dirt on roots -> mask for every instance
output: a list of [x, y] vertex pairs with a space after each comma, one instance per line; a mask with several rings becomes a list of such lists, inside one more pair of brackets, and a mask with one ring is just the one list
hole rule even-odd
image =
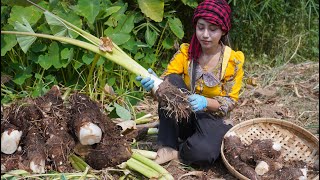
[[8, 106], [4, 107], [3, 112], [3, 116], [1, 120], [1, 133], [11, 127], [23, 132], [19, 149], [14, 153], [10, 155], [1, 153], [2, 170], [9, 171], [13, 169], [22, 169], [30, 171], [29, 164], [33, 162], [39, 165], [41, 161], [45, 161], [45, 172], [52, 170], [60, 172], [72, 172], [74, 171], [67, 157], [72, 153], [77, 153], [75, 147], [79, 147], [78, 135], [81, 125], [87, 122], [91, 122], [100, 127], [103, 133], [101, 142], [95, 145], [86, 147], [86, 152], [78, 155], [82, 156], [91, 167], [98, 170], [103, 168], [115, 166], [129, 159], [131, 157], [129, 144], [125, 138], [121, 137], [120, 130], [107, 116], [103, 111], [101, 105], [97, 102], [93, 101], [87, 96], [76, 92], [70, 96], [69, 100], [64, 105], [58, 86], [53, 86], [51, 90], [44, 95], [35, 99], [28, 98], [17, 101]]

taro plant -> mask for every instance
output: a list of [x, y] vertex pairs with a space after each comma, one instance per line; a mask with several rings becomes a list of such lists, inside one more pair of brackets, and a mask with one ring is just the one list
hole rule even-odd
[[[20, 91], [27, 91], [34, 96], [39, 96], [49, 89], [52, 84], [58, 84], [80, 90], [84, 90], [93, 98], [103, 101], [106, 95], [103, 90], [106, 83], [115, 89], [116, 97], [111, 100], [117, 100], [129, 110], [133, 103], [143, 96], [136, 86], [135, 76], [120, 65], [111, 61], [106, 61], [105, 53], [98, 49], [88, 51], [69, 44], [56, 42], [75, 40], [83, 41], [96, 47], [101, 43], [100, 37], [110, 37], [118, 51], [129, 55], [125, 58], [120, 56], [116, 58], [128, 63], [127, 59], [135, 59], [135, 62], [145, 68], [158, 66], [158, 59], [174, 52], [173, 43], [182, 39], [184, 31], [179, 18], [175, 17], [175, 11], [165, 12], [165, 3], [160, 0], [149, 1], [139, 0], [135, 3], [128, 3], [120, 0], [115, 2], [95, 0], [88, 2], [84, 0], [76, 1], [42, 1], [37, 4], [60, 17], [64, 17], [65, 21], [50, 17], [49, 11], [44, 11], [45, 16], [34, 6], [25, 7], [13, 4], [8, 1], [2, 2], [2, 31], [19, 31], [29, 35], [42, 34], [52, 34], [52, 38], [47, 36], [37, 39], [33, 36], [18, 36], [1, 33], [2, 46], [1, 53], [3, 58], [2, 67], [9, 67], [2, 71], [4, 75], [8, 75], [13, 80], [6, 84], [9, 88]], [[79, 32], [79, 28], [84, 30], [90, 37], [89, 39]], [[9, 102], [10, 98], [2, 96], [3, 102]], [[72, 27], [65, 25], [66, 21], [71, 23]], [[144, 69], [138, 72], [143, 73]]]

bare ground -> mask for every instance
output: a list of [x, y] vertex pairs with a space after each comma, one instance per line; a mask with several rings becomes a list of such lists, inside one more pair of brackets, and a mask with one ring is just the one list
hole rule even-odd
[[[308, 62], [300, 64], [288, 64], [275, 68], [264, 67], [256, 65], [251, 67], [245, 74], [244, 80], [244, 84], [238, 104], [231, 114], [229, 118], [235, 125], [244, 121], [255, 118], [275, 118], [289, 121], [306, 129], [319, 138], [319, 62]], [[181, 179], [185, 180], [194, 179], [224, 179], [231, 180], [236, 178], [231, 175], [225, 167], [221, 159], [217, 159], [213, 167], [207, 168], [194, 168], [189, 166], [185, 166], [176, 161], [173, 161], [163, 166], [177, 179]], [[146, 98], [136, 109], [157, 115], [157, 102], [150, 98]], [[141, 145], [146, 144], [152, 149], [155, 137], [148, 142], [141, 142]]]

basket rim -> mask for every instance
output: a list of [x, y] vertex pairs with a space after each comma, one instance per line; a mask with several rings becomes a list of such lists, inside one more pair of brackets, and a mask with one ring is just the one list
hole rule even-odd
[[[256, 118], [252, 119], [241, 122], [230, 129], [227, 132], [224, 136], [221, 146], [220, 151], [223, 162], [229, 171], [236, 177], [242, 180], [251, 180], [240, 173], [231, 165], [229, 163], [224, 154], [224, 139], [226, 135], [227, 134], [232, 131], [248, 126], [261, 123], [270, 123], [277, 124], [283, 126], [285, 126], [298, 131], [304, 135], [319, 146], [319, 139], [314, 135], [310, 132], [303, 128], [293, 123], [286, 120], [282, 120], [274, 118]], [[318, 176], [317, 174], [316, 179], [319, 179], [319, 175]]]

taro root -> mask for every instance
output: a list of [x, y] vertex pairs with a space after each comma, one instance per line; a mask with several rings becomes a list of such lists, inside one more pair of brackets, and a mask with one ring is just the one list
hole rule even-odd
[[92, 101], [88, 96], [81, 94], [76, 93], [71, 95], [69, 99], [70, 105], [70, 109], [69, 126], [70, 130], [74, 133], [82, 145], [92, 145], [101, 141], [104, 130], [103, 114], [102, 113], [100, 107], [97, 102]]
[[236, 164], [237, 163], [232, 163], [232, 160], [236, 158], [239, 158], [240, 154], [244, 153], [242, 152], [245, 148], [245, 146], [241, 141], [239, 137], [233, 132], [230, 132], [225, 136], [224, 141], [224, 149], [225, 153], [228, 158], [228, 159], [232, 164]]
[[224, 149], [226, 157], [231, 165], [238, 171], [243, 175], [251, 179], [252, 180], [259, 180], [260, 178], [257, 174], [254, 169], [247, 164], [241, 160], [240, 155], [241, 154], [245, 152], [245, 146], [241, 141], [241, 139], [237, 136], [235, 132], [229, 132], [225, 135], [224, 142]]
[[56, 170], [60, 172], [66, 172], [71, 170], [70, 164], [68, 161], [68, 157], [72, 149], [74, 148], [75, 144], [74, 140], [68, 130], [67, 125], [67, 113], [66, 109], [63, 105], [63, 100], [62, 100], [60, 91], [58, 86], [54, 86], [43, 96], [39, 97], [34, 100], [38, 106], [43, 112], [46, 116], [40, 121], [41, 129], [42, 133], [45, 138], [45, 143], [46, 151], [48, 158], [48, 160], [52, 162], [52, 169]]
[[1, 120], [1, 152], [7, 154], [11, 154], [15, 152], [20, 142], [24, 137], [26, 135], [31, 124], [33, 122], [39, 121], [43, 117], [43, 113], [41, 111], [34, 103], [32, 99], [27, 98], [10, 105], [9, 107], [4, 108], [3, 112], [3, 116]]
[[166, 116], [176, 119], [177, 121], [182, 120], [188, 120], [189, 115], [191, 114], [192, 110], [189, 103], [187, 99], [188, 94], [187, 90], [184, 91], [178, 88], [169, 82], [168, 78], [166, 78], [159, 86], [159, 87], [156, 92], [156, 96], [158, 100], [160, 107], [166, 111], [167, 112]]
[[254, 158], [258, 160], [259, 158], [259, 156], [266, 156], [272, 159], [276, 159], [280, 157], [281, 153], [281, 145], [272, 141], [271, 139], [266, 139], [262, 140], [258, 139], [256, 139], [252, 141], [252, 143], [248, 146], [247, 150], [258, 156], [254, 157]]
[[264, 179], [271, 180], [306, 180], [307, 178], [306, 169], [304, 169], [293, 167], [285, 167], [281, 169], [280, 169], [269, 175], [264, 177]]
[[267, 157], [261, 157], [260, 159], [256, 161], [257, 163], [255, 170], [258, 175], [264, 175], [266, 173], [278, 170], [282, 168], [283, 167], [283, 163], [282, 163], [278, 160], [271, 159]]
[[93, 168], [99, 170], [103, 168], [110, 167], [120, 164], [123, 162], [128, 160], [131, 156], [130, 150], [130, 146], [127, 141], [123, 136], [121, 136], [120, 130], [117, 125], [110, 120], [107, 116], [103, 116], [104, 120], [106, 124], [105, 128], [105, 132], [102, 139], [101, 143], [94, 145], [89, 151], [85, 158], [87, 163]]
[[307, 178], [307, 163], [301, 160], [291, 160], [293, 161], [288, 161], [284, 167], [278, 170], [272, 172], [263, 177], [265, 178], [263, 179], [274, 180], [272, 179], [283, 180], [306, 180]]
[[240, 158], [236, 158], [234, 161], [235, 165], [234, 164], [235, 169], [241, 173], [241, 174], [245, 176], [251, 180], [260, 180], [261, 178], [255, 171], [254, 169], [245, 163], [240, 160]]
[[50, 158], [53, 163], [52, 164], [53, 168], [51, 169], [54, 169], [60, 172], [69, 172], [72, 168], [69, 163], [68, 161], [68, 157], [71, 151], [71, 148], [74, 147], [74, 141], [70, 136], [70, 135], [65, 132], [62, 132], [58, 134], [60, 135], [54, 135], [54, 134], [47, 140], [45, 145], [47, 150], [48, 158]]
[[2, 122], [1, 123], [1, 152], [7, 154], [13, 154], [17, 149], [22, 135], [22, 131], [21, 131], [15, 126], [5, 121], [4, 121]]
[[31, 127], [26, 136], [25, 142], [27, 158], [29, 162], [29, 166], [33, 173], [44, 173], [45, 171], [45, 163], [46, 159], [45, 148], [45, 144], [44, 140], [38, 131], [35, 127]]
[[20, 129], [23, 133], [22, 138], [28, 133], [28, 130], [31, 124], [38, 125], [38, 123], [44, 116], [43, 112], [41, 110], [34, 102], [34, 100], [27, 98], [25, 98], [13, 104], [7, 109], [8, 113], [8, 117], [7, 119], [9, 123], [15, 126]]

